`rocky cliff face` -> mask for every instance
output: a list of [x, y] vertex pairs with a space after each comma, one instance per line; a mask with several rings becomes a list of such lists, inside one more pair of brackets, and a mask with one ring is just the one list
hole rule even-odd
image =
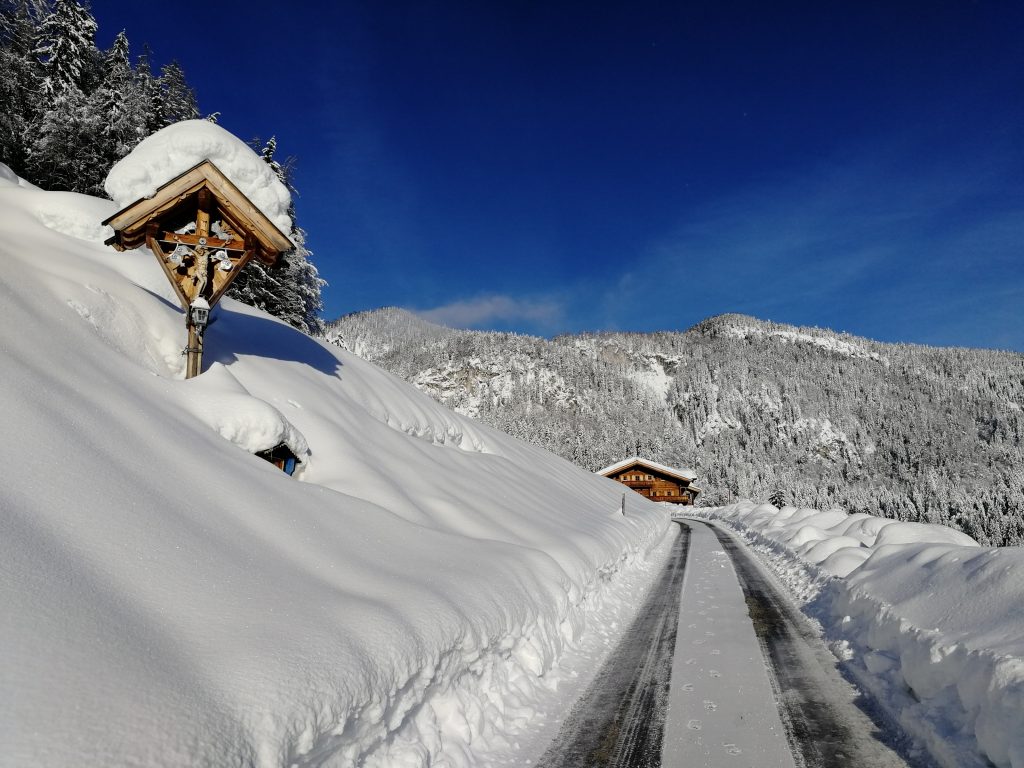
[[820, 507], [837, 506], [895, 518], [952, 524], [987, 544], [1024, 543], [1024, 356], [1008, 352], [881, 343], [821, 329], [790, 327], [735, 314], [712, 318], [684, 332], [582, 334], [545, 339], [504, 333], [460, 331], [430, 324], [402, 310], [386, 309], [346, 316], [328, 325], [328, 339], [409, 380], [441, 402], [594, 470], [636, 452], [663, 463], [696, 467], [705, 504], [742, 496]]

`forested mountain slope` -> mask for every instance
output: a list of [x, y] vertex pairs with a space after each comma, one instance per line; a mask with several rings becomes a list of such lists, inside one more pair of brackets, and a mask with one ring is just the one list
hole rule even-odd
[[504, 333], [454, 330], [430, 324], [403, 310], [385, 309], [342, 317], [329, 325], [327, 338], [407, 379], [453, 409], [537, 443], [591, 470], [636, 453], [664, 463], [696, 467], [705, 505], [741, 496], [822, 508], [835, 505], [894, 518], [952, 524], [986, 544], [1024, 543], [1024, 356], [1009, 352], [882, 343], [816, 328], [797, 328], [738, 315], [718, 315], [684, 332], [584, 334], [547, 339]]

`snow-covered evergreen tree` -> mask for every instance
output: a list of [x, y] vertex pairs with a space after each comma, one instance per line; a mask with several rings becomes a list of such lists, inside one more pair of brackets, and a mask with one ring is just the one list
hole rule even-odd
[[129, 45], [126, 34], [123, 30], [117, 36], [104, 61], [103, 80], [89, 98], [89, 112], [94, 115], [99, 125], [97, 154], [102, 158], [91, 184], [83, 185], [87, 193], [100, 196], [104, 195], [103, 182], [107, 170], [112, 164], [126, 155], [147, 135], [146, 122], [149, 107], [139, 86], [139, 81], [131, 68], [129, 56]]
[[35, 52], [45, 67], [40, 97], [48, 101], [73, 89], [86, 94], [90, 89], [90, 79], [100, 55], [94, 43], [98, 24], [89, 11], [75, 0], [55, 0], [52, 12], [43, 20], [39, 33], [39, 38]]
[[195, 92], [188, 84], [181, 66], [175, 60], [161, 68], [160, 86], [162, 93], [161, 105], [162, 109], [161, 118], [164, 125], [169, 125], [180, 121], [199, 118], [199, 112]]
[[28, 161], [31, 178], [47, 189], [94, 193], [106, 174], [109, 163], [103, 152], [103, 124], [88, 98], [75, 86], [53, 97], [44, 113], [34, 136]]
[[47, 189], [58, 189], [102, 195], [102, 183], [111, 165], [130, 151], [142, 138], [170, 123], [199, 116], [195, 96], [180, 67], [174, 62], [164, 67], [160, 79], [153, 76], [148, 49], [140, 58], [137, 72], [130, 65], [128, 39], [122, 31], [104, 55], [94, 45], [97, 24], [86, 6], [75, 0], [56, 0], [51, 7], [46, 0], [0, 0], [0, 137], [0, 160], [31, 182]]
[[[312, 335], [317, 335], [323, 332], [321, 291], [326, 284], [311, 261], [312, 254], [305, 246], [305, 231], [294, 225], [289, 235], [295, 245], [294, 249], [282, 257], [283, 263], [271, 270], [254, 260], [236, 277], [227, 295], [265, 311]], [[291, 163], [283, 165], [274, 158], [277, 148], [276, 137], [271, 137], [260, 151], [262, 157], [271, 167], [280, 180], [294, 192], [290, 178]], [[293, 204], [290, 213], [294, 223], [295, 213]]]
[[145, 128], [145, 135], [150, 135], [165, 125], [163, 118], [163, 95], [159, 80], [153, 74], [151, 60], [151, 53], [147, 44], [138, 58], [135, 72], [136, 84], [138, 90], [140, 107], [143, 113]]
[[34, 54], [37, 34], [37, 21], [42, 15], [40, 9], [34, 8], [25, 0], [0, 4], [0, 106], [0, 160], [20, 174], [26, 174], [30, 143], [31, 127], [37, 118], [39, 107], [39, 95], [42, 79], [42, 67]]

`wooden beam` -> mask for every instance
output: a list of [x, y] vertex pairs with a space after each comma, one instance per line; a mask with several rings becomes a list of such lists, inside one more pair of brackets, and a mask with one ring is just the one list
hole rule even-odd
[[140, 220], [151, 218], [155, 214], [160, 213], [177, 204], [184, 197], [197, 191], [198, 187], [206, 184], [206, 177], [201, 168], [197, 166], [169, 182], [160, 189], [158, 195], [151, 198], [143, 198], [116, 213], [102, 223], [110, 226], [116, 230], [122, 230]]
[[159, 228], [157, 222], [151, 222], [147, 238], [147, 244], [159, 263], [169, 281], [172, 285], [179, 299], [181, 305], [188, 313], [189, 302], [179, 282], [178, 276], [170, 269], [167, 256], [164, 252], [159, 242], [155, 237], [151, 236], [157, 233]]
[[[167, 230], [160, 231], [160, 240], [166, 242], [173, 242], [182, 243], [194, 247], [199, 245], [199, 235], [195, 234], [182, 234]], [[245, 249], [245, 244], [243, 240], [239, 239], [229, 240], [213, 237], [207, 237], [207, 246], [211, 248], [225, 248], [231, 250], [237, 250], [241, 251]]]
[[205, 239], [209, 237], [210, 227], [210, 218], [212, 206], [212, 196], [209, 189], [204, 186], [198, 192], [198, 211], [196, 221], [197, 229], [196, 233], [197, 237]]

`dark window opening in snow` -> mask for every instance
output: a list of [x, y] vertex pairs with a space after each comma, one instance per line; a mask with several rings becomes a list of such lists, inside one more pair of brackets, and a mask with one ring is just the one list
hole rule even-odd
[[300, 462], [297, 457], [287, 445], [281, 443], [273, 448], [263, 451], [257, 452], [255, 455], [273, 464], [290, 476], [295, 472], [297, 466]]

